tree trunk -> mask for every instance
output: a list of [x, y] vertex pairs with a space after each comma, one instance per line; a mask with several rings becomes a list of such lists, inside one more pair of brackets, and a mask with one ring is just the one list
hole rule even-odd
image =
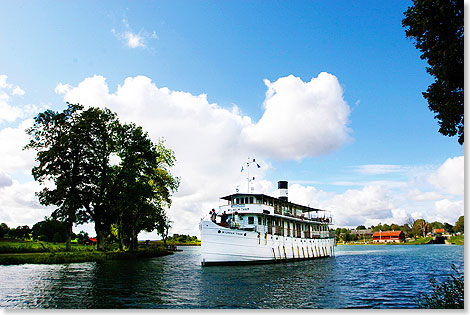
[[66, 251], [71, 251], [71, 243], [72, 231], [73, 223], [71, 219], [68, 223], [67, 221], [68, 227], [67, 225], [66, 242]]
[[97, 237], [97, 250], [98, 250], [102, 251], [104, 248], [103, 236], [103, 232], [100, 226], [100, 223], [95, 221], [95, 230]]

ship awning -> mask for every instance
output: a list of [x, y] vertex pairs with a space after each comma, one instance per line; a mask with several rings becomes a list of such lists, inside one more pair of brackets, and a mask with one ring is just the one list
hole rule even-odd
[[219, 198], [221, 199], [229, 201], [230, 201], [234, 198], [241, 197], [252, 196], [256, 198], [258, 200], [262, 199], [263, 200], [268, 200], [275, 201], [280, 204], [289, 205], [290, 205], [304, 212], [316, 212], [320, 211], [325, 212], [329, 212], [331, 211], [320, 209], [314, 208], [297, 204], [289, 201], [285, 201], [275, 197], [270, 196], [263, 194], [258, 194], [240, 193], [236, 193], [226, 196]]

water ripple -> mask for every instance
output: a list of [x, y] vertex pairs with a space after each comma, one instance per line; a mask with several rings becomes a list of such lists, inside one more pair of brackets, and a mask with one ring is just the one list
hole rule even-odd
[[439, 280], [445, 279], [450, 272], [450, 266], [453, 262], [460, 270], [464, 269], [464, 246], [370, 246], [359, 245], [355, 246], [337, 246], [336, 257], [274, 265], [223, 266], [202, 268], [199, 261], [199, 247], [185, 247], [183, 251], [171, 256], [135, 261], [112, 261], [101, 263], [87, 263], [56, 265], [25, 265], [0, 267], [0, 307], [9, 308], [300, 308], [417, 308], [416, 303], [412, 297], [429, 289], [429, 279], [434, 276]]

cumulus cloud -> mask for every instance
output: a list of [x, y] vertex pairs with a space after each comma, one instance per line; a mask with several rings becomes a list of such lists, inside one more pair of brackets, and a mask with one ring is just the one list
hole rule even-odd
[[[349, 108], [342, 98], [342, 91], [336, 78], [330, 74], [323, 73], [306, 83], [292, 76], [280, 79], [273, 83], [267, 83], [268, 89], [265, 105], [265, 113], [259, 122], [253, 122], [250, 117], [242, 115], [236, 106], [228, 110], [208, 101], [206, 95], [193, 95], [189, 93], [156, 86], [147, 76], [128, 77], [112, 94], [104, 77], [95, 75], [84, 80], [75, 87], [64, 89], [62, 84], [56, 88], [56, 92], [65, 92], [64, 99], [71, 103], [80, 103], [86, 106], [105, 106], [116, 112], [122, 121], [135, 123], [144, 127], [154, 140], [161, 137], [165, 139], [167, 146], [175, 151], [177, 162], [174, 172], [182, 179], [180, 188], [174, 199], [171, 211], [172, 220], [184, 230], [195, 230], [199, 216], [212, 208], [218, 206], [218, 196], [234, 192], [237, 185], [242, 191], [246, 190], [245, 174], [240, 173], [240, 168], [249, 155], [255, 157], [263, 167], [256, 170], [256, 191], [266, 193], [273, 185], [263, 180], [271, 158], [296, 159], [323, 154], [338, 148], [349, 139], [347, 127]], [[287, 126], [283, 131], [282, 143], [270, 138], [269, 132], [280, 135], [276, 130], [275, 122], [284, 121], [286, 116], [292, 118], [283, 122]], [[310, 117], [315, 120], [306, 125], [300, 123], [301, 116]], [[298, 111], [305, 111], [304, 116]]]
[[444, 198], [444, 196], [434, 191], [426, 192], [422, 192], [421, 190], [417, 189], [410, 189], [408, 193], [408, 198], [418, 201], [430, 201], [439, 200]]
[[428, 176], [428, 181], [438, 189], [443, 192], [455, 195], [464, 196], [464, 156], [460, 156], [458, 157], [450, 158], [445, 161], [443, 165], [441, 165], [437, 171]]
[[20, 183], [16, 180], [13, 180], [10, 186], [1, 188], [0, 199], [0, 214], [1, 222], [6, 222], [11, 227], [16, 227], [20, 225], [29, 225], [30, 227], [35, 223], [50, 215], [52, 211], [51, 208], [47, 208], [39, 204], [39, 203], [34, 193], [40, 190], [39, 184], [33, 181], [31, 181], [24, 183]]
[[300, 159], [310, 156], [318, 156], [332, 152], [336, 150], [351, 139], [349, 134], [351, 130], [348, 128], [350, 109], [343, 97], [343, 91], [336, 77], [331, 74], [323, 72], [308, 82], [304, 82], [299, 78], [292, 75], [278, 79], [274, 82], [264, 80], [267, 87], [266, 98], [264, 102], [265, 111], [258, 123], [249, 125], [243, 131], [243, 136], [252, 147], [274, 158], [285, 159]]
[[27, 174], [31, 174], [31, 169], [34, 163], [35, 153], [33, 150], [23, 150], [23, 147], [30, 141], [25, 131], [26, 128], [30, 127], [33, 123], [32, 119], [24, 120], [24, 121], [17, 127], [8, 127], [0, 130], [0, 143], [2, 144], [0, 147], [0, 169], [9, 173], [21, 171]]
[[447, 222], [454, 225], [460, 216], [464, 215], [464, 200], [453, 201], [446, 199], [441, 199], [443, 200], [436, 201], [434, 205], [435, 205], [435, 212], [427, 221], [434, 221]]
[[341, 194], [337, 194], [330, 200], [330, 204], [328, 208], [332, 210], [339, 225], [353, 226], [357, 224], [357, 222], [367, 222], [371, 219], [380, 222], [385, 222], [386, 219], [393, 218], [393, 209], [395, 208], [388, 188], [380, 185], [370, 185], [364, 187], [361, 189], [350, 189]]
[[7, 187], [12, 185], [13, 183], [12, 179], [9, 174], [8, 174], [0, 169], [0, 189], [2, 189], [2, 187]]
[[[239, 170], [248, 157], [255, 157], [262, 168], [251, 169], [250, 176], [255, 176], [254, 192], [277, 196], [276, 184], [265, 179], [266, 172], [271, 171], [270, 159], [302, 159], [332, 152], [351, 140], [348, 122], [350, 109], [342, 97], [342, 90], [337, 79], [332, 74], [322, 73], [308, 82], [292, 76], [280, 78], [274, 82], [265, 81], [267, 88], [263, 114], [258, 123], [242, 113], [237, 107], [225, 108], [209, 102], [205, 94], [197, 95], [156, 86], [147, 76], [129, 77], [111, 93], [104, 76], [97, 75], [85, 79], [76, 86], [60, 83], [55, 87], [55, 93], [63, 95], [65, 101], [91, 106], [109, 107], [123, 122], [134, 122], [148, 131], [152, 139], [165, 138], [167, 146], [175, 151], [177, 162], [173, 172], [182, 179], [179, 191], [175, 194], [169, 215], [174, 224], [173, 233], [198, 234], [197, 228], [200, 217], [219, 205], [218, 197], [240, 190], [246, 191], [246, 173]], [[291, 181], [288, 198], [294, 202], [332, 211], [335, 225], [353, 227], [362, 224], [368, 226], [383, 223], [405, 223], [410, 213], [415, 218], [453, 222], [463, 213], [463, 156], [449, 159], [438, 168], [421, 168], [417, 171], [406, 166], [383, 164], [373, 164], [354, 167], [358, 176], [354, 181], [333, 182], [328, 184], [358, 187], [341, 192], [326, 192], [316, 187], [319, 183], [312, 181]], [[13, 224], [32, 224], [52, 212], [39, 206], [33, 193], [41, 188], [32, 181], [21, 184], [8, 174], [20, 171], [30, 174], [36, 152], [21, 150], [28, 140], [24, 130], [33, 123], [30, 118], [16, 127], [8, 127], [0, 130], [0, 190], [0, 218]], [[15, 107], [9, 105], [14, 89], [5, 76], [0, 77], [0, 108], [3, 102], [16, 111], [9, 115], [15, 119], [37, 109], [34, 105]], [[401, 175], [401, 180], [365, 180], [359, 175], [387, 175]]]
[[57, 94], [64, 94], [66, 93], [72, 88], [70, 84], [64, 84], [60, 83], [55, 87], [54, 92]]

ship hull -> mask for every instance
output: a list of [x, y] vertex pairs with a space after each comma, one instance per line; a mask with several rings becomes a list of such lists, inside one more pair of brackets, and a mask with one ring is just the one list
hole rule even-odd
[[297, 260], [311, 259], [334, 256], [334, 250], [335, 242], [334, 238], [314, 239], [275, 235], [254, 231], [248, 231], [223, 227], [210, 221], [203, 220], [200, 224], [201, 236], [201, 262], [202, 266], [215, 265], [248, 264], [259, 263], [274, 263], [287, 262]]

